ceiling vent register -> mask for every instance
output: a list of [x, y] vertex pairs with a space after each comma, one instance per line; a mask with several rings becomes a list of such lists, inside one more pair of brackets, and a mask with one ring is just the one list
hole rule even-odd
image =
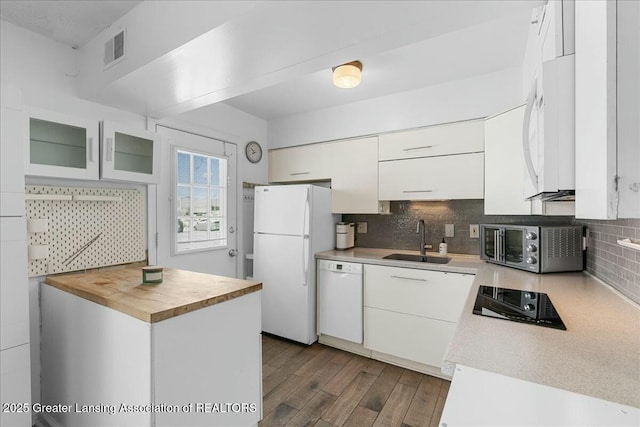
[[104, 69], [107, 69], [124, 59], [125, 55], [125, 30], [120, 30], [114, 37], [109, 39], [105, 44], [104, 53]]

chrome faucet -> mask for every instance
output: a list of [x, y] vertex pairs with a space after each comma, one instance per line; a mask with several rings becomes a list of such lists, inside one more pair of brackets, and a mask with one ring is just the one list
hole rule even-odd
[[423, 219], [420, 219], [417, 224], [417, 228], [416, 233], [421, 233], [420, 251], [420, 255], [422, 256], [426, 256], [426, 252], [425, 248], [426, 244], [425, 235], [425, 223]]

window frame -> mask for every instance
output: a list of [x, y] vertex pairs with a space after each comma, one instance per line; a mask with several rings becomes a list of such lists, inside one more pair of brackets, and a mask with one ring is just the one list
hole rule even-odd
[[[171, 150], [172, 156], [171, 162], [172, 166], [171, 187], [171, 196], [170, 203], [172, 227], [171, 240], [171, 252], [173, 256], [191, 254], [201, 252], [224, 250], [228, 250], [229, 246], [229, 234], [227, 223], [229, 216], [228, 210], [229, 184], [229, 158], [221, 154], [215, 154], [205, 151], [181, 146], [173, 145]], [[179, 240], [178, 242], [177, 222], [179, 218], [177, 209], [178, 193], [178, 155], [179, 151], [191, 155], [190, 166], [190, 182], [188, 185], [190, 189], [197, 188], [205, 188], [203, 184], [194, 184], [193, 179], [193, 156], [200, 156], [217, 159], [225, 162], [224, 169], [224, 173], [221, 177], [221, 182], [224, 178], [224, 185], [211, 186], [210, 176], [206, 185], [208, 196], [208, 205], [210, 208], [210, 196], [212, 188], [224, 188], [224, 199], [222, 203], [225, 211], [222, 220], [221, 230], [224, 234], [224, 239], [210, 239], [202, 241], [204, 242], [211, 242], [217, 240], [225, 240], [224, 245], [194, 248], [182, 250], [178, 250]], [[207, 218], [210, 222], [214, 217], [208, 216]], [[193, 244], [193, 239], [188, 241]], [[210, 234], [210, 229], [206, 231]], [[194, 232], [191, 228], [189, 231]]]

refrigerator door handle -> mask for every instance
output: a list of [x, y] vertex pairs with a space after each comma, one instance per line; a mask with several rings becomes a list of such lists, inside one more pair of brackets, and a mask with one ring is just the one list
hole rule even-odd
[[309, 236], [304, 234], [303, 239], [303, 249], [302, 253], [303, 259], [303, 286], [307, 286], [308, 279], [307, 281], [309, 262]]
[[307, 225], [309, 221], [309, 190], [305, 188], [305, 201], [302, 226], [301, 235], [303, 240], [302, 243], [303, 248], [302, 252], [303, 280], [303, 286], [307, 286], [307, 281], [309, 249], [309, 236], [307, 233], [308, 228]]
[[301, 234], [303, 236], [307, 235], [308, 226], [309, 220], [309, 190], [305, 188], [305, 203], [304, 207], [303, 218]]

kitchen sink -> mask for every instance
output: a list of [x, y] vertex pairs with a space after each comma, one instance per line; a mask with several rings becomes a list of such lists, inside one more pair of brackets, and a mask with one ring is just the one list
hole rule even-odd
[[433, 256], [428, 256], [407, 254], [395, 253], [387, 256], [383, 257], [383, 259], [397, 260], [417, 262], [435, 263], [440, 264], [446, 264], [452, 259], [447, 257]]

